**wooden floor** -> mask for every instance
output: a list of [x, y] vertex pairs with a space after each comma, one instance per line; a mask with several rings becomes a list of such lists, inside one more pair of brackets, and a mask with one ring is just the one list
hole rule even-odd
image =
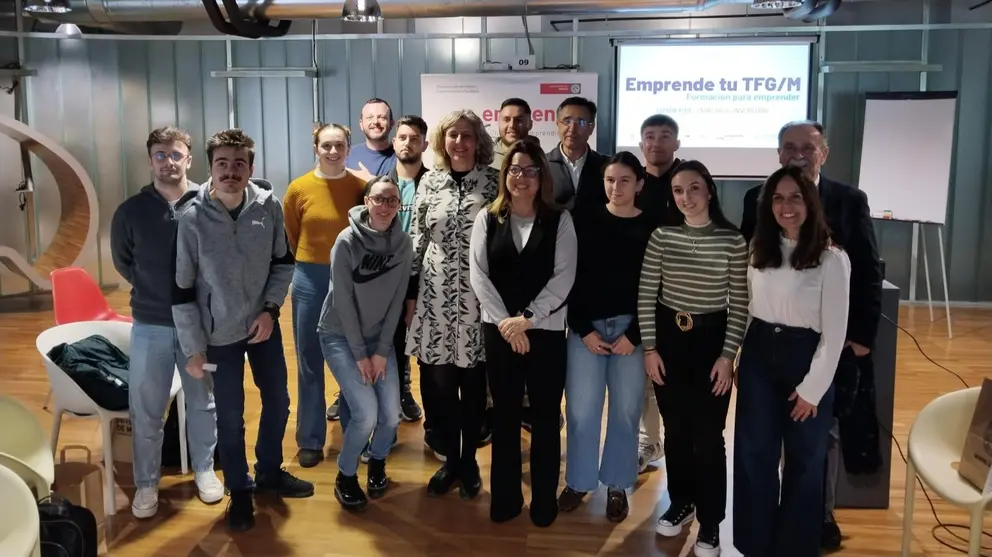
[[[425, 483], [440, 464], [423, 450], [421, 423], [401, 424], [399, 445], [389, 457], [388, 470], [395, 483], [391, 491], [362, 514], [344, 513], [332, 495], [336, 453], [342, 439], [338, 423], [328, 424], [328, 459], [314, 469], [300, 469], [295, 460], [295, 362], [288, 312], [282, 317], [293, 408], [284, 442], [289, 470], [316, 483], [317, 494], [308, 500], [258, 501], [256, 529], [236, 536], [227, 533], [223, 521], [225, 503], [207, 507], [197, 500], [191, 477], [169, 476], [163, 479], [163, 499], [157, 518], [139, 522], [130, 515], [129, 500], [133, 486], [118, 486], [118, 515], [108, 522], [109, 554], [120, 557], [295, 556], [320, 557], [336, 556], [601, 555], [663, 556], [690, 555], [695, 532], [673, 541], [655, 536], [654, 523], [668, 504], [663, 466], [641, 476], [631, 498], [631, 514], [619, 526], [606, 522], [604, 490], [573, 514], [563, 514], [550, 529], [534, 528], [525, 515], [510, 523], [496, 526], [488, 521], [488, 477], [489, 447], [480, 451], [485, 491], [475, 502], [464, 502], [455, 493], [439, 501], [425, 497]], [[945, 321], [930, 322], [926, 306], [901, 308], [900, 320], [931, 358], [960, 374], [969, 385], [977, 385], [992, 374], [992, 310], [960, 309], [953, 310], [954, 340], [947, 340]], [[43, 409], [48, 384], [34, 345], [36, 335], [54, 322], [51, 311], [0, 314], [0, 392], [14, 396], [34, 409], [47, 427], [51, 422], [50, 413]], [[839, 555], [860, 556], [899, 555], [905, 466], [894, 448], [890, 510], [839, 510], [836, 515], [846, 537]], [[914, 416], [929, 401], [940, 394], [961, 388], [959, 380], [925, 360], [908, 334], [900, 332], [894, 434], [903, 447]], [[936, 523], [927, 501], [917, 489], [913, 555], [959, 555], [935, 541], [930, 532]], [[101, 440], [97, 422], [68, 417], [64, 420], [59, 446], [84, 445], [99, 462]], [[247, 380], [247, 439], [251, 455], [259, 416], [257, 389]], [[943, 522], [967, 524], [966, 515], [939, 501], [934, 501]], [[725, 557], [739, 555], [731, 544], [730, 518], [721, 525]], [[116, 291], [109, 296], [118, 311], [127, 312], [127, 294]], [[337, 388], [328, 374], [327, 394], [330, 400]], [[727, 438], [732, 441], [733, 419], [728, 420]], [[965, 545], [944, 534], [938, 534], [958, 547]], [[69, 451], [69, 460], [80, 460], [79, 451]], [[524, 433], [524, 450], [529, 448], [529, 437]]]

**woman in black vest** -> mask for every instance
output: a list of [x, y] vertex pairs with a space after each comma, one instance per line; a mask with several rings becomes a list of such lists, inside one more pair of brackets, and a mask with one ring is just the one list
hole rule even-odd
[[493, 406], [490, 516], [494, 522], [505, 522], [519, 515], [524, 504], [521, 483], [521, 415], [525, 384], [529, 399], [532, 418], [531, 468], [532, 501], [529, 514], [534, 525], [546, 527], [554, 522], [558, 513], [556, 493], [560, 472], [559, 416], [566, 374], [566, 301], [575, 279], [577, 240], [570, 215], [553, 204], [553, 187], [546, 156], [535, 142], [517, 141], [509, 148], [500, 171], [498, 196], [487, 211], [480, 212], [473, 227], [470, 251], [470, 281], [482, 308], [482, 327]]

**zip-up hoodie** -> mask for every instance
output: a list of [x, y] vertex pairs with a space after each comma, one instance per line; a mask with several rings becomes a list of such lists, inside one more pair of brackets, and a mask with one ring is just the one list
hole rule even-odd
[[[412, 239], [402, 229], [397, 215], [386, 231], [380, 232], [369, 226], [369, 209], [362, 204], [348, 210], [350, 226], [338, 235], [331, 251], [331, 284], [323, 306], [318, 328], [321, 332], [345, 336], [357, 362], [375, 354], [385, 357], [393, 351], [393, 337], [400, 318], [412, 265]], [[373, 354], [366, 345], [366, 341], [374, 339], [377, 344]]]
[[[174, 280], [172, 272], [171, 248], [177, 230], [177, 218], [174, 208], [155, 188], [153, 184], [149, 184], [123, 202], [114, 213], [111, 226], [111, 246], [112, 258], [115, 268], [131, 286], [130, 303], [133, 318], [140, 323], [174, 327], [172, 310], [171, 290]], [[200, 188], [192, 182], [187, 182], [188, 192]]]
[[186, 356], [205, 352], [208, 345], [219, 346], [241, 341], [249, 337], [249, 329], [267, 301], [281, 307], [287, 295], [294, 268], [294, 259], [286, 239], [281, 204], [268, 181], [254, 178], [247, 184], [242, 209], [235, 220], [221, 201], [211, 196], [212, 186], [210, 181], [202, 185], [198, 192], [190, 192], [177, 202], [177, 212], [180, 216], [174, 249], [175, 281], [172, 298], [172, 309], [180, 345]]

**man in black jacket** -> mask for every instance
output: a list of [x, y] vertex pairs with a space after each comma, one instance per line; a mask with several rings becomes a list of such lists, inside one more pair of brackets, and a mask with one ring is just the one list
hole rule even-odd
[[[179, 345], [172, 312], [171, 292], [173, 281], [171, 270], [172, 245], [177, 226], [175, 203], [188, 191], [199, 187], [187, 180], [187, 172], [191, 165], [190, 136], [178, 128], [166, 127], [151, 131], [146, 144], [154, 181], [123, 202], [114, 213], [111, 226], [111, 252], [115, 268], [131, 286], [130, 301], [133, 320], [129, 369], [129, 410], [133, 431], [133, 470], [136, 489], [131, 512], [138, 518], [148, 518], [157, 514], [164, 418], [175, 370], [185, 368], [187, 359]], [[187, 404], [189, 449], [200, 499], [207, 503], [218, 503], [224, 496], [224, 487], [215, 474], [213, 458], [217, 441], [214, 398], [204, 384], [183, 371], [180, 375]]]
[[[832, 241], [846, 251], [851, 263], [851, 278], [847, 340], [834, 381], [837, 392], [837, 402], [833, 410], [841, 419], [831, 430], [831, 441], [828, 451], [825, 484], [825, 515], [821, 543], [823, 549], [837, 549], [841, 542], [841, 534], [833, 514], [840, 462], [840, 444], [843, 437], [845, 461], [849, 471], [853, 472], [848, 455], [861, 454], [857, 472], [873, 470], [880, 464], [877, 427], [874, 412], [874, 383], [872, 353], [881, 314], [881, 298], [882, 276], [880, 259], [866, 195], [859, 189], [821, 177], [821, 169], [827, 158], [829, 150], [823, 126], [818, 122], [800, 121], [787, 123], [779, 132], [779, 155], [781, 164], [798, 166], [818, 186], [821, 203], [830, 228]], [[758, 198], [761, 187], [757, 186], [747, 192], [744, 199], [741, 232], [749, 243], [756, 225]], [[860, 415], [854, 420], [847, 417], [853, 406]], [[858, 423], [861, 427], [844, 427], [848, 423]], [[856, 446], [858, 450], [846, 450], [847, 445]]]
[[603, 183], [603, 168], [609, 160], [609, 156], [597, 152], [590, 147], [588, 142], [595, 130], [595, 121], [597, 110], [595, 103], [582, 97], [568, 97], [557, 107], [557, 124], [560, 141], [558, 145], [547, 154], [553, 181], [554, 197], [556, 202], [570, 211], [585, 206], [605, 205], [607, 201]]

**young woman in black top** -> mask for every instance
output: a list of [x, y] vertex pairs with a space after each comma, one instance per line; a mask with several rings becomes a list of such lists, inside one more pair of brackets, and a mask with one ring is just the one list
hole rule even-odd
[[[581, 209], [575, 216], [579, 249], [576, 282], [569, 300], [568, 371], [566, 382], [567, 439], [566, 486], [559, 496], [559, 509], [568, 512], [578, 507], [587, 493], [596, 490], [600, 481], [608, 487], [606, 516], [610, 521], [619, 522], [627, 516], [629, 507], [625, 490], [634, 486], [638, 471], [638, 432], [644, 399], [645, 375], [636, 310], [641, 263], [648, 240], [657, 224], [651, 216], [635, 206], [635, 200], [645, 181], [645, 170], [634, 155], [625, 151], [616, 154], [605, 167], [602, 175], [608, 204]], [[599, 463], [602, 414], [607, 391], [609, 400], [606, 440]]]
[[496, 200], [476, 217], [470, 242], [470, 280], [482, 309], [482, 332], [488, 369], [487, 374], [493, 401], [491, 487], [490, 517], [494, 522], [504, 522], [519, 515], [523, 507], [520, 427], [525, 384], [529, 399], [532, 430], [531, 459], [532, 500], [529, 514], [535, 526], [551, 526], [558, 514], [556, 494], [560, 470], [559, 415], [566, 374], [565, 303], [575, 280], [576, 238], [570, 213], [554, 206], [548, 162], [538, 143], [517, 140], [506, 153], [499, 177], [499, 191]]

